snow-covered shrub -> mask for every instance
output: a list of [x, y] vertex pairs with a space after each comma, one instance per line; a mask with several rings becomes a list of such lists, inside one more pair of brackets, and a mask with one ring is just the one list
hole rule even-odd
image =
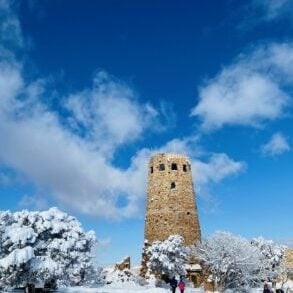
[[148, 261], [147, 265], [150, 272], [158, 275], [164, 274], [171, 277], [177, 274], [180, 275], [185, 275], [186, 273], [184, 266], [187, 260], [188, 255], [187, 248], [183, 244], [183, 238], [178, 235], [171, 235], [167, 240], [163, 241], [155, 241], [151, 246], [147, 248], [146, 253], [148, 257]]
[[85, 233], [80, 224], [75, 218], [64, 213], [55, 208], [52, 208], [47, 211], [37, 212], [22, 211], [13, 213], [8, 211], [0, 212], [0, 287], [4, 288], [18, 286], [22, 286], [30, 282], [40, 282], [50, 279], [56, 279], [59, 285], [78, 285], [89, 279], [88, 274], [92, 274], [93, 270], [91, 249], [95, 243], [95, 235], [92, 231]]
[[258, 248], [251, 245], [249, 241], [242, 237], [233, 235], [227, 232], [217, 232], [206, 240], [204, 240], [196, 245], [194, 249], [195, 257], [203, 262], [205, 267], [209, 269], [212, 281], [221, 289], [238, 288], [238, 290], [257, 285], [263, 277], [261, 268], [263, 266]]
[[277, 278], [281, 275], [285, 273], [285, 268], [282, 264], [284, 257], [286, 248], [288, 248], [286, 246], [277, 244], [275, 243], [271, 240], [267, 240], [261, 237], [257, 237], [259, 238], [255, 238], [250, 242], [253, 246], [258, 248], [260, 252], [262, 262], [265, 275], [268, 279], [269, 280], [273, 280]]

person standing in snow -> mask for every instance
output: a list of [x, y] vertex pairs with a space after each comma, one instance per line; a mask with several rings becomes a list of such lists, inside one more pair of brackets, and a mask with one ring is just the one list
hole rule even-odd
[[266, 282], [264, 285], [263, 293], [272, 293], [272, 290], [270, 289], [268, 284]]
[[174, 275], [173, 278], [170, 280], [170, 284], [172, 292], [173, 293], [177, 292], [176, 291], [177, 283], [177, 281]]
[[181, 293], [184, 293], [185, 288], [185, 284], [181, 276], [180, 279], [178, 286], [180, 290]]

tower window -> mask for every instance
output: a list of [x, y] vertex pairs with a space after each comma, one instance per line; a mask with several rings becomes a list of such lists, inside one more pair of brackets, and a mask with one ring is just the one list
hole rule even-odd
[[172, 163], [171, 168], [171, 170], [177, 170], [177, 164], [176, 163]]
[[153, 166], [150, 167], [150, 172], [153, 173]]
[[186, 164], [183, 164], [183, 171], [186, 172], [187, 172], [187, 168]]
[[162, 171], [166, 170], [165, 169], [165, 165], [164, 164], [160, 164], [159, 166], [159, 170]]
[[175, 182], [172, 182], [171, 185], [171, 189], [175, 189], [176, 187], [176, 186]]

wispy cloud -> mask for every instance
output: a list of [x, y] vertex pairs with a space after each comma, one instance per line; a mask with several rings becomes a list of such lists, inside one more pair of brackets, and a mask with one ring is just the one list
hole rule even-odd
[[279, 243], [288, 247], [292, 249], [293, 247], [293, 238], [289, 238], [287, 239], [279, 239], [279, 241], [276, 241]]
[[13, 49], [21, 47], [24, 45], [24, 40], [19, 20], [15, 13], [14, 9], [17, 4], [15, 1], [1, 0], [0, 1], [0, 46], [1, 50], [6, 49]]
[[190, 157], [193, 172], [193, 176], [196, 190], [199, 195], [203, 197], [209, 197], [208, 200], [211, 200], [211, 196], [209, 192], [209, 188], [213, 184], [217, 183], [229, 177], [234, 176], [244, 171], [247, 167], [245, 162], [241, 161], [236, 161], [231, 158], [225, 153], [215, 153], [204, 150], [200, 144], [200, 136], [192, 136], [179, 139], [174, 139], [168, 142], [163, 146], [154, 152], [170, 152], [172, 153], [177, 152], [185, 154]]
[[246, 169], [246, 163], [240, 161], [236, 161], [230, 158], [227, 154], [223, 153], [212, 153], [208, 161], [204, 162], [205, 161], [196, 160], [193, 162], [195, 173], [195, 177], [196, 181], [200, 185], [206, 185], [212, 182], [215, 183], [219, 182], [225, 178], [239, 173]]
[[[0, 91], [4, 93], [0, 107], [0, 133], [1, 137], [0, 152], [0, 162], [20, 173], [36, 186], [39, 194], [50, 195], [58, 202], [82, 213], [111, 218], [128, 217], [134, 217], [140, 215], [146, 188], [147, 164], [150, 154], [156, 150], [143, 149], [139, 151], [132, 157], [130, 165], [126, 170], [113, 165], [103, 145], [111, 145], [111, 152], [116, 149], [122, 143], [127, 143], [140, 138], [148, 124], [145, 120], [138, 117], [141, 112], [146, 106], [130, 99], [125, 96], [125, 90], [122, 90], [120, 101], [119, 91], [115, 92], [115, 107], [117, 116], [110, 118], [102, 116], [97, 118], [97, 125], [93, 116], [87, 116], [89, 112], [85, 111], [81, 114], [75, 109], [71, 114], [71, 119], [78, 123], [82, 122], [86, 132], [89, 128], [89, 136], [81, 134], [75, 128], [69, 127], [61, 123], [58, 115], [40, 102], [34, 91], [27, 90], [30, 85], [23, 80], [19, 66], [5, 63], [0, 65]], [[210, 161], [201, 162], [199, 158], [200, 152], [196, 152], [197, 138], [186, 138], [171, 141], [157, 151], [170, 151], [176, 144], [176, 151], [191, 154], [196, 171], [195, 180], [198, 186], [222, 180], [227, 177], [237, 173], [242, 169], [242, 163], [236, 162], [224, 154], [212, 154]], [[118, 122], [124, 127], [122, 136], [116, 128]], [[122, 112], [129, 109], [126, 123]], [[125, 199], [125, 205], [118, 204], [121, 196]], [[108, 91], [104, 99], [114, 99]], [[67, 106], [71, 98], [76, 99], [76, 95], [71, 95], [68, 100]], [[31, 198], [26, 198], [25, 203], [31, 203]], [[95, 92], [102, 92], [101, 88], [95, 88]], [[99, 105], [93, 108], [100, 112]], [[128, 120], [136, 122], [134, 127]], [[104, 84], [98, 85], [103, 88]]]
[[293, 2], [290, 0], [265, 0], [267, 1], [259, 0], [251, 0], [245, 2], [239, 9], [233, 12], [234, 17], [237, 16], [237, 21], [236, 28], [242, 31], [252, 30], [257, 26], [262, 26], [272, 24], [277, 24], [277, 22], [281, 20], [286, 22], [287, 29], [291, 29], [293, 24], [292, 20], [293, 14]]
[[[107, 154], [105, 155], [104, 148], [98, 146], [126, 143], [126, 136], [131, 141], [138, 139], [145, 122], [138, 117], [144, 106], [125, 98], [123, 90], [121, 97], [117, 96], [115, 106], [117, 115], [121, 112], [120, 116], [112, 117], [114, 126], [110, 124], [111, 120], [100, 118], [95, 126], [95, 131], [108, 134], [101, 138], [89, 139], [85, 136], [79, 135], [61, 123], [57, 113], [51, 111], [34, 96], [30, 95], [29, 87], [22, 78], [20, 67], [14, 64], [0, 63], [0, 92], [5, 93], [1, 96], [0, 115], [0, 133], [1, 137], [0, 152], [0, 162], [19, 172], [36, 185], [41, 193], [51, 193], [60, 202], [85, 213], [108, 217], [133, 216], [136, 212], [134, 207], [137, 200], [137, 185], [130, 185], [127, 177], [136, 178], [137, 174], [131, 174], [137, 171], [136, 163], [140, 156], [133, 161], [133, 165], [127, 171], [121, 170], [112, 166]], [[116, 206], [118, 194], [124, 194], [127, 204], [121, 208]], [[119, 132], [111, 132], [118, 124], [123, 125], [123, 131], [127, 134], [122, 140]], [[129, 110], [126, 117], [123, 116], [123, 111]], [[136, 124], [127, 123], [129, 120]], [[107, 109], [111, 112], [111, 108]]]
[[293, 76], [293, 43], [286, 44], [271, 44], [256, 49], [250, 53], [240, 55], [231, 65], [224, 67], [220, 73], [214, 78], [207, 81], [199, 90], [199, 99], [198, 103], [192, 110], [191, 115], [199, 118], [202, 122], [201, 126], [203, 130], [211, 130], [220, 128], [226, 125], [242, 125], [254, 127], [259, 127], [268, 121], [283, 117], [286, 109], [290, 104]]
[[21, 199], [18, 204], [20, 208], [32, 209], [43, 210], [47, 209], [49, 206], [48, 202], [47, 201], [43, 196], [33, 195], [24, 195]]
[[[104, 72], [99, 72], [94, 78], [91, 86], [68, 94], [65, 98], [61, 93], [55, 92], [62, 102], [60, 112], [45, 103], [46, 97], [51, 95], [46, 88], [46, 80], [27, 81], [22, 63], [8, 56], [10, 51], [13, 57], [13, 52], [9, 46], [0, 52], [0, 100], [0, 165], [8, 168], [35, 186], [37, 195], [25, 196], [19, 201], [22, 206], [46, 206], [47, 199], [85, 214], [114, 219], [141, 216], [146, 189], [147, 163], [151, 154], [156, 151], [174, 151], [189, 154], [195, 170], [194, 176], [197, 188], [218, 182], [243, 170], [245, 163], [235, 161], [226, 154], [206, 153], [200, 146], [198, 137], [189, 137], [173, 139], [155, 150], [144, 148], [136, 152], [132, 157], [128, 168], [123, 169], [112, 162], [113, 155], [123, 146], [142, 140], [146, 132], [162, 131], [172, 125], [175, 119], [174, 114], [169, 105], [163, 104], [157, 109], [149, 103], [140, 103], [138, 94], [125, 83]], [[21, 42], [22, 38], [18, 20], [7, 1], [1, 0], [0, 5], [14, 25], [14, 42]], [[6, 173], [2, 173], [3, 184]], [[0, 29], [6, 33], [5, 26]], [[8, 19], [4, 18], [4, 22], [9, 23]], [[206, 159], [201, 159], [204, 152]]]
[[278, 133], [273, 134], [269, 141], [265, 144], [261, 146], [261, 150], [264, 155], [269, 156], [274, 156], [284, 154], [282, 153], [287, 152], [291, 149], [289, 144], [286, 138], [283, 134], [278, 132]]
[[8, 186], [11, 182], [11, 178], [5, 173], [4, 172], [0, 172], [0, 187], [1, 185], [4, 186]]
[[[165, 116], [166, 107], [155, 109], [151, 104], [139, 102], [137, 93], [125, 83], [104, 72], [97, 73], [92, 82], [92, 86], [69, 94], [66, 98], [60, 93], [55, 92], [63, 102], [60, 113], [43, 102], [51, 93], [46, 91], [46, 80], [27, 81], [23, 78], [25, 74], [22, 62], [16, 60], [14, 49], [24, 44], [19, 20], [10, 1], [0, 0], [0, 25], [2, 45], [0, 52], [0, 90], [1, 94], [0, 113], [0, 165], [9, 168], [35, 186], [37, 195], [25, 196], [20, 200], [20, 205], [28, 207], [40, 207], [46, 204], [47, 199], [52, 198], [59, 204], [83, 213], [108, 218], [135, 217], [140, 214], [141, 203], [145, 190], [145, 171], [146, 165], [140, 162], [146, 158], [145, 151], [138, 152], [133, 159], [128, 169], [121, 169], [111, 163], [112, 157], [119, 147], [142, 139], [146, 130], [153, 131], [162, 131], [168, 128], [169, 122]], [[1, 183], [6, 185], [7, 179], [6, 172], [1, 172]], [[121, 197], [125, 199], [122, 205], [118, 202]]]
[[66, 100], [65, 105], [66, 109], [70, 112], [69, 123], [72, 129], [80, 134], [87, 140], [94, 144], [98, 150], [110, 155], [119, 145], [128, 144], [140, 138], [144, 130], [153, 125], [155, 129], [160, 127], [159, 118], [160, 114], [151, 104], [140, 104], [137, 99], [137, 95], [130, 87], [101, 70], [94, 78], [92, 88], [70, 95]]
[[265, 1], [259, 0], [253, 0], [251, 4], [254, 9], [258, 9], [259, 15], [259, 22], [260, 20], [267, 21], [271, 21], [278, 18], [286, 16], [292, 16], [293, 14], [293, 4], [291, 0], [269, 0]]
[[202, 211], [209, 214], [218, 211], [221, 201], [216, 191], [217, 187], [217, 184], [229, 178], [233, 178], [242, 173], [246, 171], [248, 165], [243, 161], [237, 161], [230, 157], [225, 153], [219, 153], [207, 152], [199, 146], [200, 150], [199, 152], [193, 152], [189, 150], [195, 147], [189, 144], [188, 146], [189, 152], [182, 152], [187, 154], [191, 154], [191, 162], [193, 178], [196, 196], [201, 199], [200, 203]]
[[104, 249], [110, 246], [111, 242], [112, 242], [110, 238], [106, 238], [102, 239], [98, 239], [98, 247]]

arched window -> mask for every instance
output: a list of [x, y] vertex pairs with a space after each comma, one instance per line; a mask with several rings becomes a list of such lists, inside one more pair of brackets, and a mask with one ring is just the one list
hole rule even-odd
[[150, 167], [150, 172], [153, 173], [153, 166]]
[[162, 171], [166, 170], [165, 169], [165, 165], [164, 164], [160, 164], [159, 166], [159, 170]]
[[183, 164], [183, 172], [187, 172], [187, 165], [185, 164]]
[[175, 189], [176, 187], [176, 186], [175, 182], [172, 182], [171, 185], [171, 189]]

